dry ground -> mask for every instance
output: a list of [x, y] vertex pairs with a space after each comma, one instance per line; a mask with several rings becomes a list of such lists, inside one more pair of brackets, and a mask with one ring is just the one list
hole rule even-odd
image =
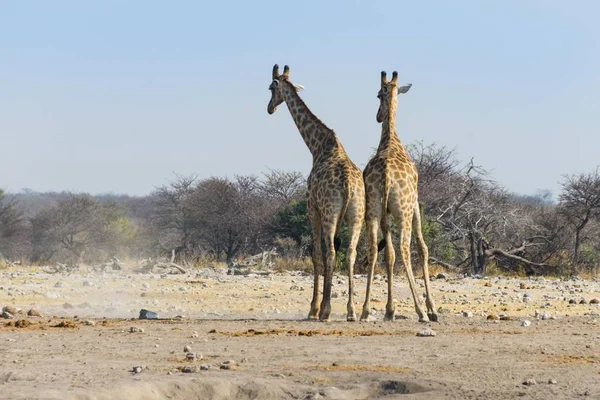
[[[405, 279], [396, 281], [397, 313], [410, 318], [388, 323], [381, 322], [385, 305], [385, 283], [381, 278], [375, 281], [374, 322], [345, 323], [346, 277], [336, 278], [333, 320], [330, 324], [302, 320], [310, 307], [311, 277], [291, 273], [229, 277], [223, 270], [205, 269], [186, 275], [165, 275], [118, 272], [101, 275], [78, 273], [67, 276], [48, 274], [35, 269], [12, 269], [0, 271], [0, 305], [39, 310], [44, 317], [28, 317], [19, 313], [13, 320], [0, 319], [0, 399], [377, 399], [499, 399], [600, 398], [600, 328], [597, 321], [600, 308], [588, 301], [600, 295], [600, 282], [495, 278], [485, 279], [438, 279], [433, 282], [436, 299], [443, 312], [440, 323], [422, 324], [416, 321]], [[141, 307], [157, 312], [163, 321], [143, 321], [136, 319]], [[416, 332], [428, 325], [438, 333], [436, 337], [416, 337]], [[366, 278], [357, 278], [359, 315]], [[200, 359], [188, 361], [183, 349], [188, 344]], [[544, 320], [533, 317], [536, 309], [555, 318]], [[18, 320], [27, 320], [32, 324], [18, 328], [11, 325]], [[488, 315], [498, 316], [506, 313], [508, 320], [488, 320]], [[568, 304], [570, 299], [586, 299], [586, 304]], [[130, 372], [135, 365], [147, 367], [138, 373]], [[538, 384], [527, 386], [522, 383], [532, 377]], [[531, 320], [531, 326], [521, 327], [522, 319]], [[462, 311], [472, 311], [472, 318], [462, 316]], [[141, 328], [143, 332], [130, 332], [132, 327]], [[211, 366], [210, 370], [200, 370], [199, 366]], [[180, 372], [190, 366], [191, 373]]]

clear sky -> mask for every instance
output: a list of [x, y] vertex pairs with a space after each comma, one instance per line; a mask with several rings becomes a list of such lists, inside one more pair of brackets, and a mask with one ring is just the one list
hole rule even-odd
[[178, 175], [196, 174], [201, 177], [259, 173], [271, 168], [309, 172], [312, 159], [284, 106], [272, 117], [266, 113], [272, 64], [291, 65], [291, 80], [307, 87], [302, 96], [315, 114], [336, 131], [353, 161], [363, 168], [379, 139], [380, 127], [375, 120], [380, 70], [399, 70], [400, 81], [414, 83], [410, 92], [400, 98], [397, 130], [403, 142], [436, 142], [456, 149], [464, 162], [473, 157], [509, 189], [526, 195], [547, 188], [556, 194], [562, 174], [592, 171], [600, 161], [600, 1], [525, 0], [501, 1], [236, 1], [22, 1], [0, 0], [0, 187], [13, 191], [29, 188], [40, 191], [57, 190], [146, 194]]

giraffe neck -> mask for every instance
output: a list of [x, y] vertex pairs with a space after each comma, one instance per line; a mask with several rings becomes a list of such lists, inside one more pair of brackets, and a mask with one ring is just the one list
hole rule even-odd
[[396, 143], [401, 145], [399, 137], [397, 135], [395, 126], [396, 124], [397, 100], [397, 95], [391, 94], [388, 106], [388, 114], [384, 119], [382, 123], [382, 132], [378, 150], [383, 150], [389, 148], [392, 143]]
[[302, 137], [313, 157], [313, 162], [322, 156], [333, 152], [335, 149], [342, 148], [333, 130], [329, 128], [313, 114], [300, 97], [292, 84], [288, 82], [284, 82], [283, 93], [283, 98]]

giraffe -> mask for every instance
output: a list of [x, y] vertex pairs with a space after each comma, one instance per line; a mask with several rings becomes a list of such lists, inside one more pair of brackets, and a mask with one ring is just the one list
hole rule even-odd
[[[360, 320], [368, 320], [370, 315], [370, 294], [374, 268], [377, 260], [377, 235], [380, 224], [385, 244], [385, 258], [388, 280], [388, 295], [384, 320], [394, 321], [395, 306], [393, 302], [393, 268], [395, 257], [391, 234], [388, 224], [388, 213], [393, 216], [400, 233], [400, 251], [401, 259], [406, 271], [416, 310], [420, 321], [437, 321], [438, 318], [433, 298], [431, 294], [428, 269], [428, 249], [423, 239], [417, 189], [418, 177], [417, 169], [396, 134], [395, 125], [398, 93], [407, 93], [412, 85], [397, 87], [398, 74], [395, 70], [391, 81], [387, 81], [385, 72], [381, 72], [381, 87], [378, 93], [380, 104], [377, 114], [377, 121], [382, 124], [381, 139], [376, 153], [366, 166], [363, 174], [366, 190], [366, 213], [365, 217], [368, 240], [368, 276], [365, 300]], [[415, 232], [419, 261], [423, 268], [426, 296], [427, 315], [423, 312], [411, 266], [410, 252], [411, 230]]]
[[[347, 321], [355, 321], [353, 270], [356, 258], [356, 248], [364, 218], [365, 204], [365, 192], [361, 171], [349, 158], [334, 131], [329, 128], [312, 113], [297, 93], [303, 86], [293, 84], [289, 79], [289, 66], [285, 66], [282, 74], [279, 74], [279, 66], [275, 64], [272, 71], [272, 81], [269, 87], [271, 97], [267, 108], [268, 114], [273, 114], [281, 103], [285, 102], [299, 131], [313, 158], [312, 168], [308, 178], [308, 199], [307, 203], [308, 215], [311, 224], [313, 245], [312, 258], [314, 269], [313, 294], [308, 318], [329, 321], [331, 310], [331, 295], [333, 271], [335, 264], [335, 256], [339, 241], [337, 234], [344, 219], [347, 223], [350, 238], [346, 258], [349, 283], [347, 309]], [[319, 277], [323, 270], [323, 298], [319, 304]], [[321, 241], [323, 237], [325, 245], [325, 257], [323, 257]]]

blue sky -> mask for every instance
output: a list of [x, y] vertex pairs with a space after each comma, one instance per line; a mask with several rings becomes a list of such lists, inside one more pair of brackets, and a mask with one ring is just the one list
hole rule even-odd
[[291, 80], [307, 87], [302, 96], [314, 113], [335, 130], [353, 161], [363, 168], [379, 139], [380, 127], [375, 120], [380, 70], [398, 70], [401, 81], [414, 83], [410, 92], [400, 98], [397, 130], [403, 142], [435, 142], [455, 149], [465, 163], [472, 157], [508, 189], [528, 195], [544, 188], [557, 193], [562, 174], [592, 171], [600, 161], [600, 74], [599, 1], [439, 1], [421, 2], [387, 1], [218, 2], [190, 1], [165, 2], [151, 1], [0, 1], [0, 187], [13, 191], [29, 188], [40, 191], [57, 190], [146, 194], [178, 175], [196, 174], [201, 177], [259, 173], [271, 168], [309, 172], [312, 159], [284, 106], [272, 117], [266, 111], [272, 64], [291, 65]]

